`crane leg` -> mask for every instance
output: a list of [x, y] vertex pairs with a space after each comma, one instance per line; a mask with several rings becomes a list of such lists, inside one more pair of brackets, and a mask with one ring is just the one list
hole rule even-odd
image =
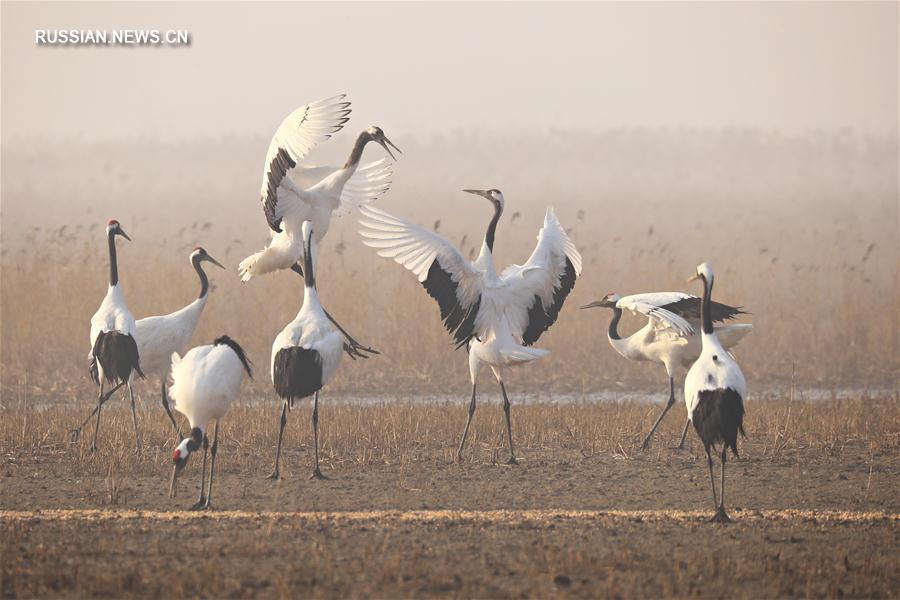
[[90, 448], [90, 452], [96, 452], [97, 449], [96, 444], [97, 436], [100, 424], [101, 409], [103, 404], [108, 397], [109, 396], [104, 397], [104, 383], [101, 377], [100, 383], [100, 387], [96, 412], [96, 420], [94, 434]]
[[670, 395], [666, 405], [662, 412], [657, 419], [650, 431], [645, 438], [642, 444], [642, 450], [645, 450], [649, 448], [651, 438], [657, 429], [659, 425], [669, 410], [675, 404], [674, 378], [670, 377], [669, 379], [670, 385]]
[[136, 450], [139, 455], [141, 451], [141, 441], [138, 426], [136, 412], [136, 408], [132, 385], [131, 385], [130, 380], [127, 385], [130, 398], [132, 418], [135, 437]]
[[162, 405], [166, 412], [176, 432], [179, 439], [181, 439], [182, 435], [179, 427], [170, 409], [167, 395], [167, 391], [165, 383], [165, 379], [163, 379], [161, 385], [161, 389]]
[[684, 449], [684, 444], [687, 432], [692, 420], [688, 417], [684, 426], [681, 436], [679, 444], [675, 449], [679, 449], [680, 450]]
[[718, 502], [714, 480], [713, 467], [713, 461], [710, 452], [709, 446], [706, 446], [706, 451], [708, 459], [708, 467], [713, 497], [714, 502], [714, 506], [718, 509]]
[[205, 500], [200, 507], [200, 509], [208, 510], [212, 509], [211, 501], [213, 482], [216, 464], [216, 460], [218, 445], [218, 436], [219, 422], [217, 418], [214, 431], [214, 439], [210, 450], [211, 458], [210, 472], [206, 496]]
[[506, 463], [510, 465], [518, 464], [514, 451], [511, 428], [510, 408], [510, 403], [508, 399], [506, 390], [502, 380], [499, 380], [504, 402], [503, 407], [505, 415], [508, 438], [510, 456]]
[[[324, 313], [334, 326], [339, 330], [346, 340], [345, 350], [352, 359], [361, 358], [369, 358], [367, 354], [381, 354], [375, 349], [361, 345], [328, 313], [328, 311], [323, 309]], [[302, 268], [299, 263], [295, 263], [290, 269], [302, 277], [303, 273]]]
[[457, 454], [457, 461], [461, 463], [463, 460], [463, 451], [470, 425], [476, 409], [476, 384], [473, 382], [471, 399], [468, 410], [468, 416], [461, 440], [459, 446]]
[[315, 467], [310, 479], [317, 479], [322, 480], [327, 479], [321, 472], [319, 466], [318, 441], [317, 431], [318, 419], [318, 392], [316, 392], [314, 397], [312, 415], [312, 424], [314, 443], [314, 447]]
[[288, 400], [284, 400], [283, 408], [280, 420], [280, 425], [278, 441], [276, 452], [274, 471], [266, 478], [278, 480], [281, 478], [279, 469], [281, 448], [284, 429], [287, 421], [287, 417], [286, 415], [288, 407]]
[[92, 411], [77, 428], [70, 431], [71, 441], [75, 442], [79, 439], [81, 431], [100, 409], [100, 406], [108, 400], [123, 384], [119, 383], [111, 390], [104, 395], [102, 391], [102, 383], [101, 386], [101, 390], [98, 403], [94, 407]]
[[725, 471], [727, 455], [727, 445], [723, 443], [721, 457], [721, 471], [720, 496], [716, 514], [712, 519], [713, 522], [726, 523], [732, 522], [730, 518], [727, 514], [724, 506], [725, 488]]
[[200, 493], [197, 502], [191, 506], [189, 510], [198, 510], [202, 508], [206, 501], [204, 491], [206, 476], [206, 469], [207, 457], [209, 446], [208, 436], [204, 433], [203, 442], [203, 446], [204, 452], [201, 470]]

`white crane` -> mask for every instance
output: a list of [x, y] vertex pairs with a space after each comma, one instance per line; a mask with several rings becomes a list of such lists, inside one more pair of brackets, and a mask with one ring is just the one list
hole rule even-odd
[[[300, 107], [287, 116], [278, 128], [270, 143], [265, 160], [260, 196], [264, 213], [269, 226], [271, 239], [267, 247], [240, 262], [239, 271], [242, 280], [247, 281], [253, 277], [284, 269], [291, 269], [303, 274], [299, 264], [303, 258], [302, 222], [310, 219], [318, 244], [328, 231], [333, 213], [339, 209], [366, 203], [386, 192], [390, 185], [391, 170], [382, 160], [359, 167], [364, 148], [370, 142], [377, 142], [394, 159], [390, 146], [400, 152], [379, 127], [371, 126], [360, 133], [345, 164], [340, 167], [303, 167], [297, 169], [298, 181], [293, 180], [290, 173], [317, 144], [328, 139], [349, 120], [350, 104], [342, 94]], [[348, 354], [365, 357], [364, 352], [375, 353], [372, 349], [362, 346], [342, 330], [348, 341]]]
[[380, 256], [393, 259], [415, 274], [430, 296], [437, 300], [445, 327], [452, 334], [457, 348], [468, 345], [472, 393], [467, 420], [457, 454], [460, 461], [475, 408], [477, 375], [485, 365], [489, 366], [498, 382], [503, 396], [509, 446], [509, 464], [517, 463], [512, 440], [509, 401], [503, 381], [503, 372], [509, 367], [524, 364], [546, 355], [548, 351], [530, 347], [555, 321], [582, 268], [581, 256], [556, 217], [552, 208], [548, 208], [532, 255], [524, 265], [511, 265], [498, 276], [493, 261], [493, 250], [496, 228], [504, 207], [504, 197], [498, 189], [485, 190], [462, 190], [486, 198], [493, 204], [494, 214], [489, 224], [478, 258], [471, 263], [451, 244], [437, 234], [371, 206], [361, 206], [364, 244], [377, 249]]
[[280, 479], [280, 456], [283, 433], [287, 420], [287, 409], [293, 406], [294, 400], [314, 395], [312, 417], [315, 460], [315, 465], [311, 478], [324, 479], [319, 467], [317, 430], [318, 418], [318, 393], [333, 377], [340, 363], [345, 346], [343, 336], [328, 317], [321, 304], [317, 294], [314, 262], [316, 255], [314, 230], [311, 221], [305, 221], [302, 225], [302, 235], [306, 249], [303, 256], [305, 285], [303, 303], [297, 315], [276, 337], [272, 347], [271, 366], [271, 376], [276, 392], [284, 401], [281, 417], [274, 469], [269, 478]]
[[[722, 345], [713, 327], [713, 314], [711, 297], [714, 278], [712, 267], [707, 263], [701, 263], [690, 280], [700, 279], [704, 287], [703, 299], [701, 307], [702, 333], [702, 353], [688, 371], [685, 382], [685, 401], [688, 414], [707, 452], [710, 479], [716, 512], [712, 520], [716, 522], [731, 522], [725, 510], [725, 467], [728, 448], [738, 457], [737, 442], [738, 431], [744, 436], [743, 423], [744, 408], [743, 401], [746, 396], [746, 381], [738, 364]], [[717, 499], [710, 448], [721, 442], [721, 481], [719, 498]]]
[[[701, 354], [701, 341], [695, 330], [699, 328], [700, 320], [701, 298], [678, 292], [652, 292], [621, 297], [612, 293], [581, 308], [603, 307], [613, 309], [613, 317], [609, 325], [608, 336], [610, 344], [617, 353], [631, 361], [648, 361], [664, 364], [669, 381], [669, 397], [666, 405], [642, 443], [642, 449], [648, 449], [652, 437], [664, 417], [675, 402], [675, 387], [674, 378], [678, 367], [688, 368]], [[736, 345], [752, 328], [752, 324], [728, 324], [714, 327], [724, 348], [729, 349]], [[648, 324], [630, 336], [623, 338], [618, 334], [618, 325], [624, 309], [648, 317]], [[740, 308], [711, 302], [711, 314], [713, 322], [722, 322], [746, 313]], [[669, 326], [670, 321], [658, 317], [662, 310], [677, 318], [678, 327]], [[689, 416], [682, 431], [678, 449], [683, 448], [685, 437], [691, 421]]]
[[[173, 468], [170, 486], [170, 498], [175, 496], [177, 478], [185, 466], [192, 453], [199, 450], [202, 444], [204, 452], [202, 465], [199, 498], [190, 510], [211, 509], [212, 488], [217, 456], [219, 424], [238, 395], [245, 373], [252, 379], [250, 362], [239, 344], [224, 334], [211, 344], [193, 348], [182, 357], [176, 352], [171, 353], [171, 366], [172, 382], [170, 393], [174, 408], [188, 419], [191, 427], [190, 436], [181, 441], [172, 453]], [[211, 454], [211, 461], [208, 488], [204, 491], [207, 453]], [[215, 423], [212, 447], [209, 447], [208, 428], [213, 419]]]
[[139, 353], [135, 338], [135, 321], [127, 306], [119, 283], [115, 237], [120, 235], [131, 241], [118, 221], [111, 218], [106, 226], [106, 235], [108, 243], [110, 271], [109, 285], [105, 296], [100, 306], [91, 319], [90, 341], [91, 347], [89, 367], [90, 375], [99, 388], [94, 435], [90, 449], [95, 452], [102, 406], [118, 386], [109, 393], [104, 395], [104, 384], [126, 384], [130, 398], [137, 452], [141, 449], [132, 384], [134, 372], [144, 378], [140, 365]]
[[[208, 277], [202, 267], [202, 262], [209, 262], [223, 269], [223, 265], [207, 253], [203, 247], [195, 246], [189, 256], [189, 260], [198, 275], [200, 287], [198, 298], [178, 311], [165, 315], [147, 317], [136, 321], [136, 339], [143, 372], [157, 374], [160, 380], [162, 404], [180, 437], [180, 430], [170, 410], [166, 393], [166, 382], [171, 364], [171, 356], [173, 352], [184, 353], [197, 326], [208, 299], [209, 285]], [[71, 433], [76, 437], [94, 413], [91, 413], [83, 423]], [[121, 383], [109, 393], [121, 387]]]

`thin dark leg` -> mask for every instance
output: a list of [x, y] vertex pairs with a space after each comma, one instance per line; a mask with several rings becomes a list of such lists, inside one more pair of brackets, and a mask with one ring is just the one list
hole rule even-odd
[[108, 397], [109, 396], [104, 397], [104, 383], [101, 377], [101, 379], [96, 416], [96, 420], [94, 433], [90, 449], [91, 452], [96, 452], [97, 448], [96, 444], [100, 423], [101, 409], [103, 404]]
[[215, 472], [217, 451], [218, 447], [218, 436], [219, 422], [217, 418], [214, 431], [214, 440], [210, 451], [211, 455], [211, 462], [208, 486], [205, 503], [200, 507], [204, 509], [212, 509], [211, 500], [214, 474]]
[[275, 464], [273, 472], [267, 478], [276, 480], [280, 479], [280, 469], [279, 471], [281, 449], [283, 433], [287, 420], [286, 414], [288, 409], [288, 400], [285, 400], [283, 406], [280, 422], [280, 427], [278, 439], [278, 443], [276, 451]]
[[[380, 354], [380, 352], [372, 348], [364, 346], [360, 344], [344, 330], [342, 326], [323, 308], [324, 313], [334, 326], [339, 330], [346, 340], [345, 350], [349, 356], [355, 360], [357, 357], [362, 358], [370, 358], [364, 353], [375, 354]], [[302, 268], [299, 263], [295, 263], [290, 269], [303, 277]]]
[[714, 501], [714, 507], [718, 510], [718, 502], [714, 480], [713, 467], [713, 461], [711, 457], [709, 446], [705, 447], [708, 459], [708, 466], [711, 485], [712, 492]]
[[502, 380], [499, 381], [504, 401], [503, 407], [505, 414], [508, 437], [509, 449], [510, 456], [506, 464], [518, 464], [514, 451], [511, 428], [510, 409], [510, 403]]
[[197, 502], [188, 510], [198, 510], [202, 508], [206, 501], [204, 493], [206, 474], [206, 469], [207, 457], [209, 446], [208, 436], [204, 433], [203, 442], [203, 446], [204, 452], [201, 471], [200, 493]]
[[118, 384], [111, 390], [104, 395], [102, 391], [102, 382], [101, 385], [101, 391], [99, 396], [97, 405], [95, 405], [92, 411], [77, 428], [73, 429], [70, 433], [73, 443], [79, 439], [81, 431], [100, 409], [100, 407], [124, 384], [122, 383]]
[[318, 441], [317, 435], [318, 415], [318, 392], [316, 392], [314, 398], [312, 416], [312, 423], [314, 442], [315, 467], [310, 479], [318, 479], [322, 480], [327, 478], [322, 475], [319, 466]]
[[723, 446], [721, 456], [721, 476], [719, 506], [718, 504], [716, 515], [712, 518], [716, 522], [726, 523], [731, 522], [730, 517], [726, 514], [724, 496], [725, 498], [725, 469], [727, 457], [727, 445], [723, 443]]
[[683, 449], [686, 436], [689, 427], [692, 421], [689, 416], [684, 426], [681, 436], [679, 444], [676, 449]]
[[645, 438], [642, 445], [642, 450], [648, 449], [652, 437], [661, 422], [667, 413], [674, 404], [675, 403], [674, 378], [670, 377], [669, 379], [670, 385], [670, 395], [667, 403], [661, 414], [660, 414], [650, 431]]
[[161, 389], [162, 405], [166, 412], [177, 434], [179, 440], [182, 438], [182, 433], [181, 435], [180, 429], [171, 411], [167, 395], [167, 391], [165, 383], [165, 379], [164, 378], [161, 384]]
[[457, 458], [458, 462], [463, 462], [463, 451], [469, 429], [476, 407], [476, 384], [473, 383], [471, 400], [469, 405], [467, 421], [464, 430], [459, 446], [457, 454]]
[[136, 450], [139, 454], [141, 451], [141, 441], [138, 426], [136, 414], [136, 408], [132, 385], [129, 381], [128, 386], [128, 390], [130, 398], [134, 432], [135, 436]]

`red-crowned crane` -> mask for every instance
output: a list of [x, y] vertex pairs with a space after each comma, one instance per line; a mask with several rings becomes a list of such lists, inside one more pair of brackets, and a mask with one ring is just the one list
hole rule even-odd
[[[300, 225], [309, 219], [319, 244], [328, 231], [333, 213], [340, 209], [369, 202], [389, 190], [391, 171], [383, 160], [359, 167], [364, 148], [370, 142], [377, 142], [394, 159], [390, 146], [400, 152], [379, 127], [371, 126], [359, 134], [345, 164], [340, 167], [310, 167], [298, 169], [298, 182], [292, 179], [291, 172], [315, 146], [340, 130], [349, 119], [350, 103], [342, 94], [299, 107], [287, 116], [275, 132], [266, 155], [260, 195], [263, 211], [270, 229], [271, 240], [266, 248], [244, 259], [239, 266], [240, 277], [245, 282], [253, 277], [284, 269], [293, 269], [302, 275], [303, 243]], [[378, 353], [361, 345], [341, 329], [348, 341], [348, 354], [365, 358], [365, 353]]]
[[[652, 292], [621, 297], [612, 293], [581, 308], [603, 307], [613, 309], [613, 317], [609, 325], [608, 336], [610, 344], [617, 353], [630, 360], [663, 363], [669, 380], [669, 395], [668, 402], [643, 441], [642, 449], [648, 449], [652, 437], [664, 417], [675, 402], [675, 387], [674, 378], [678, 367], [688, 368], [701, 355], [701, 337], [695, 333], [700, 324], [701, 298], [678, 292]], [[728, 324], [715, 327], [716, 334], [724, 347], [729, 349], [736, 345], [752, 328], [752, 324]], [[622, 339], [618, 332], [618, 325], [624, 309], [648, 317], [648, 323], [634, 334]], [[711, 302], [712, 321], [723, 322], [745, 313], [742, 309], [715, 302]], [[677, 328], [658, 316], [661, 311], [666, 311], [686, 321], [688, 325], [680, 321]], [[690, 422], [689, 416], [682, 431], [678, 449], [683, 448], [685, 438]]]
[[478, 258], [471, 263], [449, 242], [435, 233], [371, 206], [361, 207], [364, 243], [378, 250], [380, 256], [392, 259], [412, 272], [428, 293], [438, 302], [443, 323], [453, 337], [457, 348], [468, 346], [472, 393], [466, 423], [457, 453], [457, 460], [462, 461], [464, 447], [476, 404], [476, 383], [479, 372], [485, 366], [489, 366], [499, 384], [503, 397], [509, 447], [509, 465], [517, 462], [513, 446], [509, 402], [503, 380], [503, 373], [507, 368], [527, 363], [546, 355], [548, 351], [531, 347], [555, 321], [582, 268], [581, 256], [556, 217], [552, 208], [548, 208], [532, 255], [524, 265], [511, 265], [498, 276], [493, 261], [493, 249], [497, 225], [504, 208], [504, 195], [497, 189], [463, 191], [487, 198], [494, 209]]
[[[190, 510], [211, 509], [212, 490], [217, 456], [219, 424], [238, 395], [245, 374], [252, 379], [251, 364], [240, 345], [225, 334], [211, 344], [193, 348], [182, 357], [176, 352], [171, 354], [171, 368], [172, 382], [170, 393], [174, 408], [187, 417], [191, 428], [189, 437], [185, 438], [175, 449], [172, 456], [173, 468], [170, 486], [170, 497], [175, 496], [177, 478], [185, 466], [191, 454], [203, 447], [204, 452], [201, 470], [200, 492], [198, 500]], [[204, 490], [207, 454], [211, 454], [208, 489]], [[210, 450], [208, 435], [209, 424], [214, 419], [215, 425], [212, 445]]]
[[[725, 510], [725, 467], [728, 448], [738, 457], [737, 433], [744, 434], [743, 425], [744, 406], [743, 402], [746, 397], [746, 381], [738, 364], [722, 345], [713, 327], [712, 291], [714, 280], [713, 268], [707, 263], [701, 263], [690, 280], [700, 279], [703, 285], [703, 298], [701, 306], [702, 334], [702, 350], [700, 356], [688, 371], [685, 382], [685, 401], [688, 414], [703, 444], [707, 454], [710, 479], [716, 512], [712, 520], [716, 522], [731, 522]], [[710, 449], [721, 443], [721, 477], [720, 492], [717, 500], [713, 469], [713, 462]]]
[[105, 384], [126, 384], [130, 398], [136, 448], [139, 453], [141, 448], [132, 383], [132, 376], [136, 373], [143, 378], [135, 335], [136, 328], [134, 319], [127, 306], [119, 282], [115, 237], [121, 236], [130, 241], [130, 237], [125, 232], [117, 220], [110, 219], [106, 228], [109, 256], [110, 273], [108, 290], [100, 306], [91, 319], [90, 341], [91, 347], [89, 370], [91, 377], [99, 387], [95, 429], [90, 449], [95, 452], [102, 406], [113, 392], [104, 394]]
[[314, 265], [316, 254], [314, 230], [311, 221], [305, 221], [301, 228], [305, 246], [303, 271], [305, 282], [303, 303], [297, 315], [276, 337], [272, 347], [271, 376], [276, 393], [284, 401], [280, 421], [274, 469], [269, 478], [280, 479], [280, 456], [283, 433], [287, 420], [287, 409], [293, 405], [294, 400], [314, 395], [312, 417], [315, 464], [311, 478], [324, 479], [319, 466], [317, 427], [318, 421], [318, 393], [333, 377], [340, 363], [345, 347], [343, 336], [328, 317], [318, 298]]
[[[200, 288], [198, 298], [176, 312], [165, 315], [147, 317], [136, 321], [136, 338], [142, 369], [146, 373], [157, 375], [160, 379], [162, 404], [180, 437], [180, 431], [169, 408], [166, 392], [166, 384], [171, 364], [171, 357], [173, 352], [183, 353], [187, 347], [197, 326], [208, 299], [209, 287], [209, 280], [202, 266], [202, 262], [209, 262], [224, 269], [223, 265], [207, 253], [203, 247], [195, 246], [188, 257], [199, 278]], [[93, 412], [73, 433], [76, 437], [93, 414]]]

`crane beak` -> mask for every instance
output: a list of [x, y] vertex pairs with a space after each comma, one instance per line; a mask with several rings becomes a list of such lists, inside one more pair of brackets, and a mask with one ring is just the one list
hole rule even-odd
[[176, 482], [181, 470], [183, 469], [183, 466], [179, 467], [176, 463], [173, 467], [172, 475], [170, 483], [169, 498], [176, 498]]
[[701, 278], [700, 277], [699, 275], [695, 273], [695, 274], [688, 278], [687, 281], [689, 283], [697, 280]]
[[604, 307], [605, 305], [605, 300], [599, 300], [590, 303], [586, 305], [580, 307], [581, 309], [585, 309], [597, 307]]
[[220, 263], [215, 259], [207, 254], [206, 259], [208, 261], [212, 263], [220, 268], [224, 270], [226, 270], [226, 268]]
[[461, 191], [468, 193], [481, 196], [490, 199], [487, 195], [487, 191], [483, 190], [468, 189], [464, 189]]
[[394, 161], [396, 161], [395, 157], [388, 146], [393, 147], [398, 153], [402, 154], [402, 151], [385, 136], [383, 136], [378, 140], [380, 144]]
[[129, 241], [131, 241], [131, 239], [129, 235], [120, 227], [119, 226], [118, 233], [119, 234]]

